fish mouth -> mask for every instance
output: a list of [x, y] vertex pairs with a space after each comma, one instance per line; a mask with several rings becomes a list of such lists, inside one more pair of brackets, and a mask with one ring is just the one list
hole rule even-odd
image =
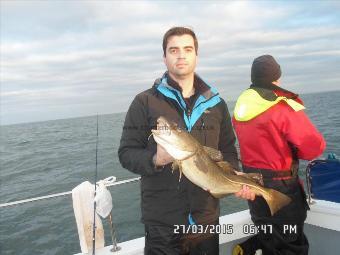
[[[170, 151], [167, 152], [171, 154], [171, 150], [173, 154], [172, 156], [177, 159], [185, 158], [191, 153], [195, 151], [195, 149], [192, 149], [189, 145], [185, 143], [185, 134], [182, 128], [178, 127], [178, 125], [174, 122], [169, 121], [165, 118], [161, 116], [157, 120], [157, 129], [152, 129], [150, 137], [153, 136], [155, 142]], [[185, 156], [183, 158], [182, 155], [184, 152]]]
[[173, 128], [169, 122], [164, 118], [163, 117], [159, 117], [157, 120], [157, 129], [152, 129], [151, 131], [153, 135], [158, 136], [169, 136], [171, 135], [171, 131]]
[[157, 120], [157, 125], [170, 127], [170, 124], [164, 117], [160, 116]]
[[152, 129], [151, 132], [152, 134], [149, 136], [153, 135], [151, 136], [157, 137], [161, 137], [161, 135], [162, 135], [160, 130], [156, 129]]
[[153, 137], [156, 142], [157, 143], [163, 146], [163, 147], [171, 143], [170, 141], [171, 137], [171, 131], [166, 129], [153, 129], [152, 128], [150, 137], [153, 136]]

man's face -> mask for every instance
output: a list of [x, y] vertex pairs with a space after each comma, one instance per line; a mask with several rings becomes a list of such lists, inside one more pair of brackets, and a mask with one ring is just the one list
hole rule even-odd
[[196, 66], [197, 60], [194, 43], [194, 39], [189, 35], [184, 35], [180, 36], [172, 36], [168, 38], [168, 42], [166, 50], [166, 56], [164, 56], [164, 62], [166, 65], [170, 75], [176, 78], [182, 79], [193, 74]]

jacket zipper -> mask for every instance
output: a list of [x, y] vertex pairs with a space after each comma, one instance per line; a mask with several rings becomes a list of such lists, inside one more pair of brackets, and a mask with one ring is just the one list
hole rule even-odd
[[[198, 105], [191, 110], [191, 109], [188, 108], [187, 110], [185, 109], [183, 109], [187, 116], [189, 121], [189, 125], [190, 123], [190, 119], [192, 112], [192, 110], [193, 110], [199, 106], [201, 104], [207, 102], [213, 98], [219, 95], [219, 93], [216, 93], [216, 94], [204, 101], [199, 103]], [[176, 100], [175, 100], [180, 107], [181, 105], [181, 104], [178, 99]], [[188, 128], [191, 129], [191, 126]]]
[[190, 120], [190, 118], [192, 112], [190, 108], [188, 108], [187, 111], [187, 115]]

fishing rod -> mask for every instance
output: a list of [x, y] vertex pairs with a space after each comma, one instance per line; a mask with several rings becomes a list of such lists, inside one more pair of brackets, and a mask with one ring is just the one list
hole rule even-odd
[[[99, 202], [99, 215], [104, 218], [104, 217], [109, 219], [110, 225], [111, 234], [113, 245], [111, 252], [115, 252], [120, 250], [121, 249], [117, 244], [116, 234], [115, 231], [112, 219], [112, 198], [110, 194], [106, 189], [104, 183], [101, 183], [99, 189], [100, 187], [100, 194], [103, 199], [110, 200], [111, 202], [111, 207], [109, 213], [109, 215], [106, 215], [106, 212], [102, 210], [106, 207], [103, 208], [103, 204]], [[98, 113], [97, 116], [97, 124], [96, 145], [96, 159], [95, 176], [94, 187], [95, 185], [94, 192], [94, 201], [93, 222], [93, 234], [92, 251], [92, 255], [95, 255], [96, 243], [96, 218], [97, 196], [96, 198], [97, 192], [97, 187], [98, 165], [98, 136], [99, 138], [98, 131]], [[105, 198], [103, 197], [105, 193], [103, 193], [105, 189], [107, 193]]]
[[[98, 169], [97, 164], [98, 166], [98, 113], [97, 116], [97, 122], [96, 139], [96, 147], [95, 166], [95, 170], [94, 193], [94, 197], [96, 197], [97, 183], [97, 179]], [[94, 198], [94, 203], [93, 220], [93, 230], [92, 255], [95, 255], [95, 249], [96, 225], [96, 201]]]

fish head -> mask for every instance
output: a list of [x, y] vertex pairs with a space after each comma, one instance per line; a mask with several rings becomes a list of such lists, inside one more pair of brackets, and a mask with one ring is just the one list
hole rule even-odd
[[196, 153], [197, 149], [197, 142], [185, 129], [181, 128], [175, 123], [169, 121], [164, 117], [160, 116], [157, 121], [157, 129], [151, 130], [151, 131], [156, 142], [164, 148], [174, 159], [178, 160], [182, 160]]

